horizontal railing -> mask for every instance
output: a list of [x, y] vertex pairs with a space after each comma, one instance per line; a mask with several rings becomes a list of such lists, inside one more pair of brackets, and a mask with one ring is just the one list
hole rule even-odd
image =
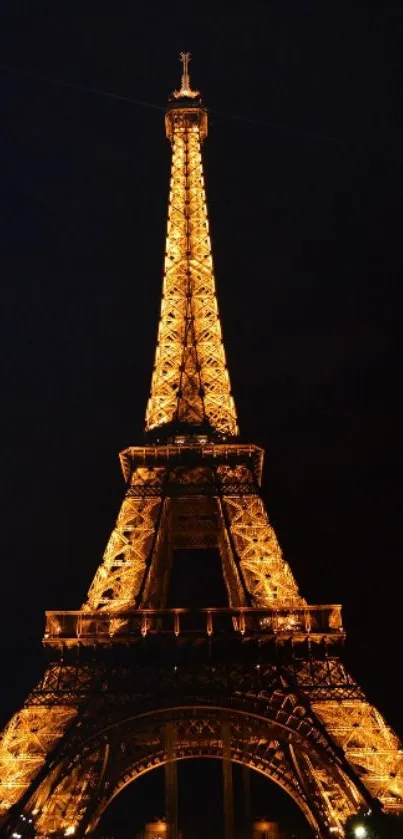
[[253, 444], [231, 443], [212, 443], [200, 437], [198, 443], [197, 438], [193, 438], [191, 443], [187, 442], [187, 438], [176, 437], [176, 443], [168, 444], [149, 445], [141, 447], [130, 447], [120, 452], [120, 459], [123, 473], [126, 481], [128, 482], [132, 473], [140, 464], [151, 468], [159, 466], [175, 466], [195, 464], [199, 466], [214, 467], [221, 465], [235, 465], [245, 464], [252, 468], [255, 478], [260, 486], [263, 464], [264, 450]]
[[341, 606], [337, 605], [290, 607], [266, 609], [244, 607], [228, 608], [210, 608], [195, 610], [178, 608], [174, 609], [143, 609], [127, 612], [47, 611], [44, 644], [104, 643], [110, 640], [128, 642], [147, 636], [178, 636], [200, 637], [222, 636], [226, 634], [251, 637], [270, 636], [279, 640], [330, 637], [339, 637], [343, 635], [341, 615]]

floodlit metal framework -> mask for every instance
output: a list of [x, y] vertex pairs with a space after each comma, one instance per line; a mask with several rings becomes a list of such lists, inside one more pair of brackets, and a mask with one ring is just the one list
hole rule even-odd
[[[274, 601], [292, 606], [303, 602], [288, 564], [284, 560], [274, 531], [259, 493], [263, 452], [256, 446], [237, 444], [211, 443], [202, 438], [180, 440], [169, 445], [133, 447], [122, 452], [121, 461], [128, 488], [115, 528], [108, 543], [103, 562], [98, 569], [83, 608], [87, 610], [104, 609], [115, 612], [133, 606], [162, 606], [164, 599], [162, 567], [168, 562], [166, 555], [180, 545], [180, 527], [183, 531], [182, 540], [189, 541], [189, 529], [192, 533], [194, 545], [219, 547], [230, 605], [253, 603], [257, 606], [270, 606]], [[210, 530], [206, 532], [206, 518], [210, 523]]]
[[[91, 833], [108, 805], [125, 785], [158, 765], [169, 763], [166, 773], [176, 822], [174, 761], [197, 756], [224, 758], [228, 833], [232, 832], [230, 761], [235, 761], [262, 773], [288, 791], [320, 836], [343, 836], [345, 819], [360, 808], [380, 805], [388, 812], [403, 810], [403, 752], [398, 739], [346, 670], [339, 655], [344, 638], [340, 606], [307, 606], [284, 559], [260, 493], [264, 452], [256, 445], [240, 442], [218, 318], [201, 158], [201, 143], [207, 133], [207, 115], [197, 91], [191, 90], [186, 53], [181, 89], [173, 94], [167, 110], [166, 126], [173, 153], [163, 297], [155, 365], [146, 417], [147, 445], [127, 448], [120, 455], [127, 489], [115, 527], [82, 608], [74, 612], [47, 612], [44, 644], [50, 659], [42, 679], [9, 723], [0, 738], [0, 814], [4, 834], [24, 837], [27, 825], [35, 824], [36, 833], [56, 836]], [[177, 550], [217, 549], [222, 565], [229, 607], [196, 610], [166, 608], [172, 564]]]
[[201, 144], [207, 133], [207, 116], [199, 95], [186, 85], [179, 96], [174, 94], [166, 115], [166, 133], [172, 145], [172, 162], [162, 303], [151, 392], [146, 414], [146, 429], [160, 428], [171, 422], [200, 426], [207, 422], [218, 435], [233, 436], [237, 433], [237, 421], [226, 363], [217, 303], [201, 154]]

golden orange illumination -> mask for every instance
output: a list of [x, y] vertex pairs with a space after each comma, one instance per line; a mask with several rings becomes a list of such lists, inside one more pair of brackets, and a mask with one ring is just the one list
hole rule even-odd
[[232, 397], [218, 312], [201, 153], [201, 144], [207, 132], [207, 115], [196, 92], [191, 91], [187, 70], [183, 77], [181, 90], [177, 93], [166, 115], [166, 131], [172, 145], [172, 162], [162, 301], [154, 370], [146, 416], [146, 428], [151, 430], [172, 422], [199, 426], [207, 421], [213, 430], [226, 437], [236, 435], [238, 431], [234, 402]]
[[[50, 660], [43, 676], [0, 736], [0, 824], [6, 837], [27, 835], [23, 823], [33, 824], [36, 835], [81, 837], [92, 832], [111, 801], [126, 785], [155, 767], [165, 765], [169, 828], [154, 825], [158, 833], [175, 839], [177, 832], [177, 761], [200, 756], [223, 760], [226, 838], [233, 839], [232, 763], [238, 762], [265, 776], [286, 791], [302, 811], [318, 837], [343, 837], [346, 818], [378, 801], [386, 812], [403, 812], [403, 753], [400, 741], [346, 670], [341, 655], [344, 636], [340, 605], [307, 605], [281, 549], [260, 492], [264, 451], [255, 444], [240, 442], [218, 314], [200, 147], [207, 132], [207, 114], [189, 80], [189, 53], [182, 53], [182, 87], [172, 95], [166, 114], [166, 130], [173, 149], [163, 292], [156, 355], [146, 419], [147, 444], [127, 447], [120, 455], [126, 490], [117, 520], [82, 607], [79, 611], [47, 611], [44, 644]], [[168, 609], [174, 559], [184, 550], [189, 576], [193, 574], [192, 561], [212, 550], [221, 564], [226, 606], [191, 609], [184, 604]]]

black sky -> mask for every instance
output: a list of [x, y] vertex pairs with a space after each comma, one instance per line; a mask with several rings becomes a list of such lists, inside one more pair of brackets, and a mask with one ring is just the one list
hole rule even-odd
[[162, 106], [179, 79], [178, 52], [192, 50], [192, 76], [210, 111], [210, 135], [205, 147], [205, 168], [219, 299], [231, 376], [243, 438], [266, 447], [265, 498], [283, 548], [309, 603], [342, 602], [349, 641], [346, 653], [351, 669], [389, 720], [403, 735], [401, 663], [402, 631], [401, 431], [402, 419], [401, 317], [403, 140], [401, 89], [402, 5], [278, 2], [241, 5], [104, 3], [88, 0], [84, 3], [3, 4], [1, 94], [5, 114], [1, 156], [5, 186], [2, 199], [2, 484], [1, 529], [2, 601], [0, 627], [3, 685], [0, 696], [3, 720], [19, 705], [40, 672], [44, 609], [79, 607], [100, 559], [124, 491], [117, 459], [119, 449], [140, 442], [155, 344], [163, 258], [170, 157], [161, 110], [131, 100]]

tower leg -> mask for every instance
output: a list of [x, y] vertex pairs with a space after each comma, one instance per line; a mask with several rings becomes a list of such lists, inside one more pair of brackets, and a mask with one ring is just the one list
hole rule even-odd
[[223, 723], [222, 728], [223, 756], [223, 793], [224, 815], [224, 835], [225, 839], [234, 839], [234, 815], [233, 792], [232, 764], [231, 759], [231, 731], [229, 723]]
[[175, 759], [175, 751], [176, 731], [174, 723], [170, 722], [165, 724], [164, 733], [166, 758], [165, 769], [165, 807], [169, 839], [178, 839], [178, 807], [177, 774], [177, 763]]

